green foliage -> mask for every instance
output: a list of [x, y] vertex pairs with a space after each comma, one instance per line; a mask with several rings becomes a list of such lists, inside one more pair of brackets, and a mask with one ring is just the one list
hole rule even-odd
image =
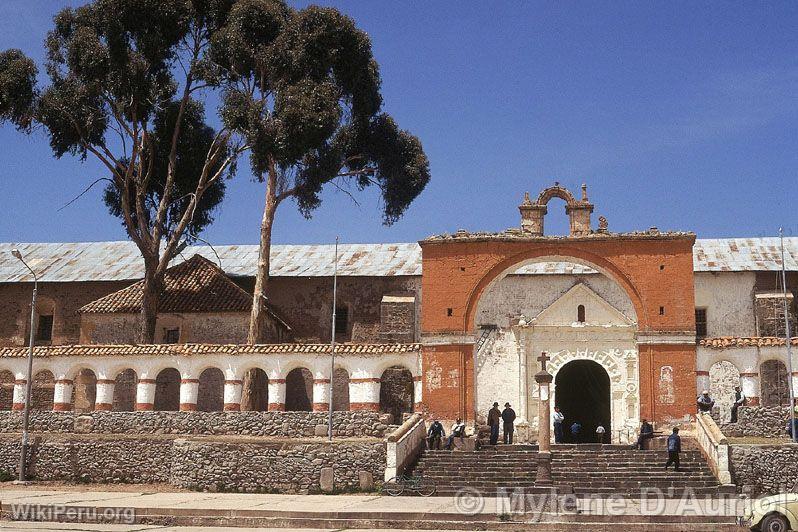
[[0, 123], [7, 121], [14, 123], [20, 130], [29, 127], [34, 102], [36, 97], [35, 89], [37, 70], [35, 63], [24, 55], [20, 50], [10, 49], [0, 53]]
[[[232, 153], [228, 135], [219, 139], [204, 121], [204, 109], [199, 102], [188, 97], [202, 81], [201, 63], [212, 34], [224, 24], [235, 0], [96, 0], [80, 7], [62, 9], [54, 18], [53, 27], [46, 37], [46, 69], [51, 83], [39, 93], [36, 88], [36, 65], [19, 50], [0, 52], [0, 122], [9, 121], [24, 130], [34, 121], [44, 126], [54, 156], [72, 155], [84, 159], [91, 153], [99, 158], [111, 173], [104, 197], [110, 212], [121, 219], [141, 247], [152, 248], [147, 239], [158, 227], [161, 238], [174, 236], [172, 231], [188, 208], [194, 213], [186, 229], [194, 235], [213, 221], [213, 212], [224, 196], [225, 186], [221, 179], [198, 191], [199, 179], [214, 141], [222, 144], [210, 167], [215, 173]], [[167, 198], [166, 193], [172, 144], [171, 139], [182, 102], [185, 106], [177, 138], [175, 164]], [[165, 221], [155, 220], [161, 199], [167, 202]], [[135, 209], [137, 193], [146, 198], [143, 207]], [[189, 205], [194, 193], [201, 197], [196, 206]], [[226, 175], [231, 175], [236, 165], [229, 160]], [[121, 202], [121, 194], [127, 194], [129, 202]], [[136, 144], [136, 156], [130, 152]]]
[[368, 36], [356, 27], [354, 21], [333, 9], [314, 7], [296, 10], [277, 0], [239, 0], [231, 9], [225, 25], [212, 36], [208, 62], [204, 66], [205, 79], [225, 91], [220, 113], [225, 126], [241, 135], [249, 146], [252, 172], [261, 181], [270, 173], [276, 173], [278, 202], [288, 196], [294, 196], [302, 213], [308, 217], [320, 203], [320, 192], [326, 183], [337, 180], [361, 189], [374, 184], [381, 188], [386, 225], [396, 221], [430, 180], [428, 161], [419, 140], [406, 131], [400, 130], [391, 117], [381, 112], [380, 76]]
[[[190, 101], [184, 112], [177, 150], [177, 162], [172, 189], [172, 201], [168, 209], [165, 224], [167, 238], [188, 207], [189, 200], [197, 185], [197, 177], [202, 173], [206, 155], [210, 148], [215, 136], [214, 130], [205, 124], [204, 110], [201, 104], [195, 101]], [[175, 101], [171, 103], [156, 113], [151, 137], [154, 155], [153, 161], [154, 167], [153, 174], [148, 183], [144, 205], [145, 223], [148, 227], [155, 216], [155, 210], [161, 202], [166, 183], [172, 136], [180, 107]], [[215, 181], [203, 192], [195, 213], [187, 228], [187, 241], [194, 240], [193, 236], [212, 223], [214, 210], [221, 202], [224, 196], [226, 185], [224, 180], [220, 179]], [[104, 190], [104, 201], [114, 216], [124, 219], [119, 188], [110, 182]], [[214, 172], [221, 170], [221, 162], [217, 162], [209, 171]], [[129, 200], [131, 204], [135, 202], [135, 191], [131, 190]], [[133, 222], [138, 224], [138, 214], [133, 212]], [[232, 166], [226, 170], [229, 175], [235, 172]]]
[[8, 482], [13, 480], [16, 478], [13, 474], [8, 471], [4, 469], [0, 469], [0, 482]]

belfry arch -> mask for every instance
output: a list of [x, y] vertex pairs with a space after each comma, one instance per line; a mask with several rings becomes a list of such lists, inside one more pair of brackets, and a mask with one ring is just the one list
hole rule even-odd
[[544, 235], [544, 218], [548, 211], [548, 204], [551, 199], [556, 198], [564, 200], [566, 204], [565, 211], [569, 218], [569, 224], [570, 236], [589, 235], [591, 231], [590, 215], [595, 207], [589, 201], [587, 195], [587, 186], [583, 183], [581, 200], [577, 200], [570, 191], [555, 182], [554, 186], [544, 189], [534, 203], [530, 200], [529, 193], [525, 194], [523, 203], [519, 207], [521, 214], [521, 226], [523, 230], [531, 235], [540, 236]]
[[[601, 216], [599, 226], [593, 229], [589, 219], [594, 207], [587, 199], [586, 186], [579, 200], [566, 189], [557, 184], [542, 191], [534, 203], [527, 194], [520, 207], [521, 226], [496, 233], [473, 233], [463, 230], [422, 240], [422, 292], [424, 296], [421, 320], [422, 340], [424, 344], [423, 371], [423, 407], [432, 415], [446, 420], [459, 416], [472, 420], [476, 417], [475, 351], [486, 333], [477, 328], [476, 317], [478, 303], [486, 289], [523, 263], [539, 261], [566, 261], [585, 265], [598, 271], [614, 281], [625, 291], [634, 308], [636, 329], [633, 339], [639, 375], [639, 416], [662, 421], [679, 418], [693, 411], [695, 380], [695, 333], [693, 259], [694, 234], [687, 232], [660, 232], [657, 228], [627, 233], [611, 233], [605, 218]], [[571, 235], [553, 237], [543, 235], [543, 219], [548, 201], [555, 197], [564, 199], [571, 223]]]

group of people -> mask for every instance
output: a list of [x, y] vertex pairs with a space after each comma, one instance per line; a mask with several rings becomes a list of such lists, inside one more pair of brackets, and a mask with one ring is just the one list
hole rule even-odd
[[488, 411], [487, 422], [490, 429], [490, 445], [497, 445], [499, 437], [499, 428], [501, 423], [503, 430], [503, 444], [513, 444], [514, 422], [516, 418], [516, 414], [509, 402], [505, 403], [504, 410], [500, 411], [498, 402], [494, 402], [493, 407]]
[[[438, 420], [434, 420], [429, 429], [427, 434], [428, 440], [428, 445], [429, 449], [433, 449], [440, 450], [442, 439], [446, 437], [446, 433], [442, 423]], [[444, 448], [450, 450], [453, 448], [455, 439], [465, 437], [465, 425], [461, 418], [457, 418], [452, 427]]]
[[[565, 418], [559, 407], [555, 406], [552, 415], [552, 419], [554, 430], [555, 443], [564, 443], [564, 428], [563, 426]], [[579, 421], [575, 420], [570, 426], [569, 429], [573, 443], [582, 443], [583, 436], [582, 431], [583, 427]], [[604, 443], [605, 439], [606, 430], [602, 424], [598, 424], [595, 430], [595, 443]]]
[[[746, 404], [747, 399], [740, 386], [736, 386], [735, 389], [731, 412], [730, 422], [735, 424], [738, 420], [738, 409]], [[715, 405], [715, 400], [711, 398], [708, 390], [703, 390], [702, 393], [698, 397], [696, 402], [699, 413], [710, 414]]]

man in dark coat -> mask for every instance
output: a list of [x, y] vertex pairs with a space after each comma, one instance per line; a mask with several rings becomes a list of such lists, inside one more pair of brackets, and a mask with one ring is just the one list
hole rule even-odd
[[681, 451], [681, 442], [679, 434], [678, 436], [679, 429], [675, 426], [672, 433], [668, 438], [667, 442], [668, 458], [664, 468], [667, 469], [669, 465], [674, 464], [674, 471], [680, 471], [680, 465], [679, 454]]
[[514, 422], [516, 418], [516, 414], [512, 408], [509, 402], [507, 402], [501, 415], [503, 423], [503, 440], [504, 444], [512, 444], [513, 442]]
[[635, 447], [640, 450], [643, 450], [647, 439], [653, 438], [654, 434], [654, 429], [652, 425], [646, 420], [648, 419], [643, 419], [642, 422], [638, 439]]
[[431, 425], [428, 431], [429, 449], [433, 449], [440, 450], [441, 446], [441, 439], [445, 436], [445, 432], [444, 428], [442, 424], [439, 420], [435, 420]]
[[571, 434], [573, 443], [580, 443], [581, 437], [581, 433], [582, 425], [576, 420], [570, 427]]
[[490, 428], [490, 445], [496, 445], [498, 441], [499, 435], [499, 425], [501, 417], [501, 413], [498, 407], [499, 406], [498, 402], [494, 402], [492, 407], [488, 414], [487, 421]]

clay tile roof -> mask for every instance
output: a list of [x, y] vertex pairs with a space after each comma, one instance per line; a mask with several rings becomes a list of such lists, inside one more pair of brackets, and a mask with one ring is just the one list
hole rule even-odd
[[[774, 347], [786, 345], [785, 339], [777, 337], [717, 337], [713, 338], [704, 338], [698, 341], [698, 345], [705, 347], [717, 349], [721, 349], [737, 347]], [[798, 346], [798, 336], [791, 338], [791, 345]]]
[[[164, 278], [164, 290], [160, 301], [159, 312], [201, 312], [250, 311], [253, 297], [233, 282], [214, 264], [200, 255], [195, 255], [185, 261], [166, 270]], [[79, 309], [80, 313], [137, 313], [141, 310], [143, 280], [92, 302]]]
[[[227, 355], [250, 354], [331, 354], [331, 344], [294, 344], [260, 344], [256, 345], [210, 344], [165, 344], [131, 345], [84, 345], [38, 346], [34, 348], [34, 356], [39, 357], [74, 356], [90, 357], [113, 356], [190, 356], [196, 354], [218, 354]], [[355, 354], [360, 355], [378, 355], [404, 353], [417, 353], [421, 351], [421, 344], [337, 344], [335, 353], [339, 355]], [[0, 358], [26, 357], [28, 351], [28, 347], [0, 347]]]

